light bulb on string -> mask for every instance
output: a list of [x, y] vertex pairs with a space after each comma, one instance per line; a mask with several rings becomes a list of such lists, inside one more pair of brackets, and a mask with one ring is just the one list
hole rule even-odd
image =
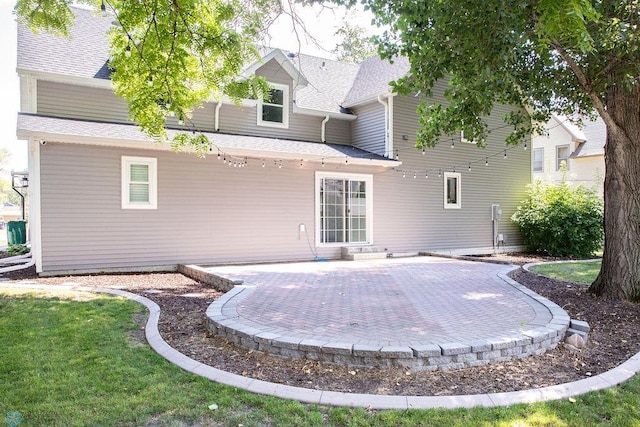
[[413, 177], [415, 179], [417, 178], [417, 174], [415, 171]]
[[455, 147], [455, 143], [453, 140], [451, 144], [451, 149], [454, 149]]
[[505, 148], [504, 153], [504, 159], [507, 159], [507, 151]]
[[469, 161], [468, 170], [469, 171], [471, 171], [471, 164]]
[[262, 164], [263, 169], [266, 165], [265, 166], [265, 162], [263, 159]]
[[489, 165], [488, 158], [487, 156], [485, 159], [485, 166], [488, 166]]
[[442, 171], [441, 168], [438, 172], [438, 176], [440, 179]]
[[280, 170], [282, 167], [282, 160], [280, 160], [278, 167]]
[[406, 177], [406, 173], [404, 170], [403, 173], [402, 177], [405, 178]]
[[301, 158], [299, 166], [301, 169], [303, 166], [303, 161]]
[[524, 150], [527, 150], [528, 148], [527, 142], [525, 140], [524, 145]]
[[428, 177], [428, 171], [425, 171], [425, 179], [428, 179], [429, 175]]
[[131, 47], [128, 43], [125, 50], [125, 55], [128, 59], [131, 55]]

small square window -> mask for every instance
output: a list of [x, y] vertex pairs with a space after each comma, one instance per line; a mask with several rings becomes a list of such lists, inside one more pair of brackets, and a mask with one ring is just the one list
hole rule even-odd
[[122, 194], [122, 209], [157, 209], [157, 158], [136, 157], [122, 156], [121, 163], [122, 184], [121, 188]]
[[444, 172], [444, 209], [461, 209], [461, 173], [452, 173]]
[[543, 172], [544, 170], [544, 148], [533, 149], [533, 171], [536, 172]]
[[257, 125], [273, 127], [288, 128], [289, 104], [289, 87], [285, 85], [270, 83], [271, 89], [267, 97], [258, 102], [257, 121]]
[[568, 171], [569, 168], [569, 161], [568, 163], [570, 152], [569, 145], [565, 145], [561, 146], [556, 146], [556, 170], [561, 171], [563, 163]]

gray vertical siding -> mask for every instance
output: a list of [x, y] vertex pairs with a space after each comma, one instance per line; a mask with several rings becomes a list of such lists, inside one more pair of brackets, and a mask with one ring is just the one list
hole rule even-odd
[[352, 109], [358, 117], [356, 121], [352, 123], [352, 145], [358, 148], [380, 155], [385, 155], [385, 113], [384, 106], [377, 102], [376, 102]]

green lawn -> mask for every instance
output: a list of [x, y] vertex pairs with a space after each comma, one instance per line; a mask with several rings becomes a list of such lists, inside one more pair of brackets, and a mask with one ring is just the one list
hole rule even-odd
[[554, 278], [589, 284], [593, 282], [599, 273], [601, 262], [599, 261], [594, 261], [592, 262], [572, 262], [566, 263], [548, 264], [535, 266], [530, 269], [533, 272]]
[[[323, 407], [257, 395], [217, 384], [185, 372], [167, 362], [145, 345], [137, 345], [128, 338], [129, 332], [138, 327], [132, 320], [134, 312], [142, 312], [143, 308], [135, 302], [109, 297], [70, 293], [59, 299], [51, 296], [9, 294], [0, 289], [0, 426], [7, 412], [19, 411], [23, 426], [127, 426], [131, 425], [178, 426], [204, 425], [245, 426], [289, 426], [324, 425], [347, 426], [579, 426], [591, 425], [640, 426], [640, 382], [637, 378], [622, 386], [576, 398], [574, 402], [562, 401], [488, 409], [385, 411]], [[209, 410], [211, 404], [219, 405], [217, 410]]]

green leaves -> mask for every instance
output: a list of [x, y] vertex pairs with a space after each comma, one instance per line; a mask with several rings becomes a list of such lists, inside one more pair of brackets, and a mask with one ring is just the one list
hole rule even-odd
[[[507, 143], [517, 145], [532, 128], [531, 119], [546, 122], [552, 112], [567, 116], [592, 112], [595, 98], [603, 101], [598, 107], [602, 111], [608, 88], [618, 84], [626, 87], [637, 84], [640, 73], [638, 25], [640, 21], [640, 4], [635, 0], [612, 2], [593, 2], [586, 0], [496, 0], [490, 1], [456, 0], [444, 2], [436, 0], [416, 2], [408, 0], [361, 0], [376, 16], [376, 23], [390, 27], [378, 40], [381, 54], [388, 59], [400, 55], [408, 57], [411, 63], [410, 78], [397, 81], [395, 88], [402, 93], [421, 93], [424, 104], [419, 108], [421, 128], [418, 133], [418, 146], [433, 146], [445, 135], [450, 136], [461, 130], [477, 139], [487, 138], [487, 133], [481, 119], [491, 113], [494, 103], [516, 105], [528, 113], [508, 117], [506, 122], [516, 128]], [[449, 78], [449, 87], [444, 100], [428, 98], [436, 81]], [[428, 107], [432, 102], [440, 103], [442, 108]]]
[[[109, 33], [111, 78], [115, 93], [127, 101], [131, 118], [148, 135], [158, 142], [168, 141], [166, 129], [167, 117], [174, 117], [182, 127], [190, 131], [178, 135], [172, 146], [176, 148], [190, 148], [201, 154], [208, 149], [199, 130], [190, 121], [194, 110], [201, 107], [203, 102], [228, 97], [234, 100], [259, 97], [267, 91], [267, 86], [263, 79], [252, 77], [244, 79], [240, 77], [244, 68], [260, 58], [254, 43], [263, 33], [265, 24], [280, 12], [278, 0], [253, 0], [249, 2], [237, 0], [193, 0], [147, 1], [110, 0], [103, 2], [90, 2], [98, 11], [104, 3], [106, 13], [113, 15], [114, 25]], [[18, 0], [16, 11], [21, 23], [35, 29], [41, 29], [66, 36], [74, 18], [68, 3], [51, 0]]]
[[558, 185], [548, 185], [538, 181], [529, 188], [526, 199], [519, 205], [516, 212], [511, 219], [518, 225], [528, 251], [553, 256], [588, 257], [602, 246], [603, 232], [603, 201], [592, 191], [582, 187], [572, 188], [565, 182]]

